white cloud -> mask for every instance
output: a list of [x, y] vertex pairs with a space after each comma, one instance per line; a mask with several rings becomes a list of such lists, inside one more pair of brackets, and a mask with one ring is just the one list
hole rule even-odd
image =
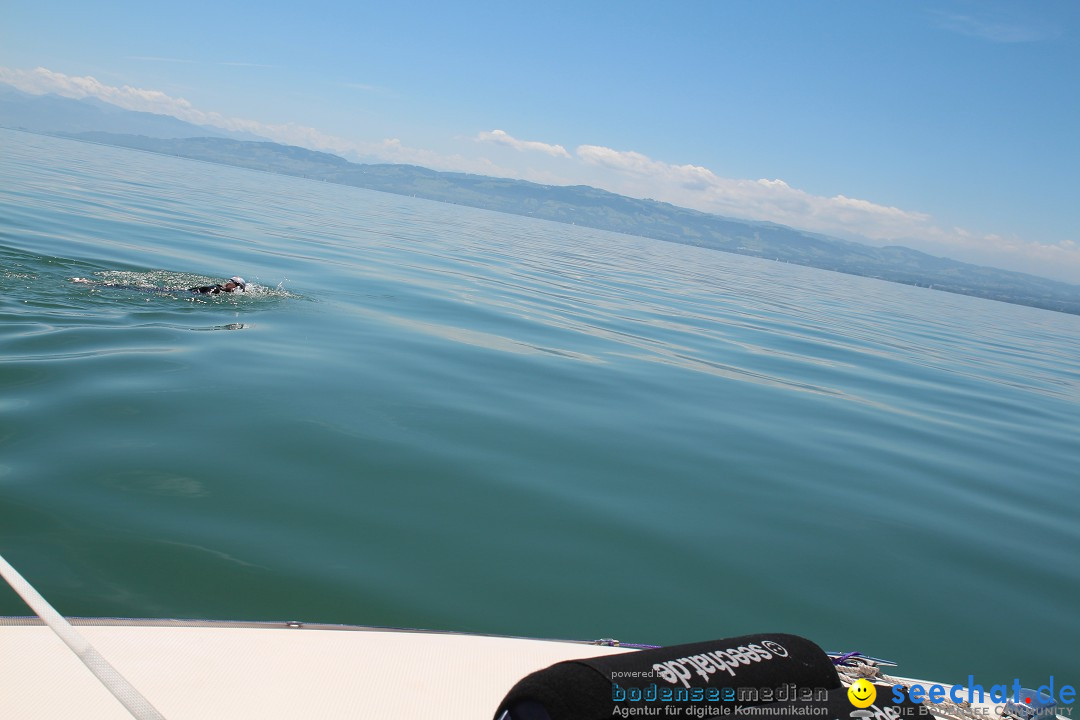
[[160, 91], [137, 88], [126, 85], [119, 87], [107, 85], [90, 76], [70, 76], [39, 67], [32, 71], [16, 70], [0, 67], [0, 80], [31, 94], [51, 93], [75, 99], [92, 97], [129, 110], [166, 115], [199, 125], [205, 125], [233, 131], [246, 131], [275, 141], [335, 152], [346, 152], [353, 148], [354, 143], [299, 124], [268, 124], [242, 118], [228, 117], [216, 112], [206, 112], [196, 108], [186, 99], [172, 97]]
[[1074, 283], [1080, 282], [1080, 245], [1071, 240], [1054, 243], [1032, 241], [1013, 236], [1003, 236], [996, 234], [980, 234], [956, 227], [948, 229], [930, 226], [922, 235], [899, 239], [898, 243], [934, 254], [954, 257], [978, 264], [983, 264], [1062, 280]]
[[[259, 123], [226, 118], [216, 113], [207, 113], [197, 110], [185, 99], [172, 97], [160, 91], [135, 88], [127, 85], [120, 87], [106, 85], [91, 76], [70, 76], [40, 67], [30, 71], [0, 68], [0, 80], [31, 94], [51, 93], [71, 98], [80, 99], [91, 97], [131, 110], [168, 115], [197, 124], [207, 124], [228, 129], [246, 129]], [[248, 127], [234, 127], [241, 124]]]
[[480, 132], [476, 139], [481, 142], [491, 142], [507, 146], [519, 151], [536, 151], [556, 157], [571, 158], [567, 150], [561, 145], [551, 144], [535, 141], [527, 141], [518, 139], [511, 136], [501, 129], [496, 129], [489, 132]]
[[692, 190], [701, 190], [720, 184], [723, 180], [704, 167], [689, 165], [673, 165], [654, 160], [640, 153], [632, 151], [619, 151], [600, 146], [590, 145], [582, 145], [577, 148], [577, 156], [588, 164], [601, 166], [640, 178], [654, 181], [658, 180], [676, 187]]
[[933, 254], [1024, 271], [1074, 282], [1080, 281], [1080, 246], [1071, 240], [1057, 244], [1026, 241], [1019, 238], [976, 233], [960, 228], [942, 229], [928, 213], [912, 211], [839, 194], [831, 197], [815, 195], [793, 187], [781, 179], [748, 180], [724, 178], [701, 166], [668, 164], [634, 151], [620, 151], [596, 145], [581, 145], [576, 152], [582, 162], [609, 172], [592, 180], [615, 192], [640, 197], [650, 197], [703, 211], [739, 218], [771, 221], [799, 228], [861, 240], [865, 238], [884, 244], [904, 244]]
[[235, 131], [245, 131], [276, 141], [329, 152], [372, 155], [393, 162], [404, 161], [394, 159], [406, 153], [397, 141], [386, 141], [382, 143], [359, 143], [324, 133], [314, 128], [294, 123], [270, 124], [244, 118], [228, 117], [216, 112], [208, 112], [197, 109], [186, 99], [173, 97], [156, 90], [148, 90], [125, 85], [121, 87], [107, 85], [90, 76], [70, 76], [40, 67], [29, 71], [0, 67], [0, 81], [32, 94], [51, 93], [75, 99], [93, 97], [125, 109], [171, 116], [191, 123]]
[[65, 75], [40, 67], [32, 71], [14, 70], [7, 68], [0, 68], [0, 81], [10, 84], [25, 92], [36, 94], [52, 93], [78, 99], [93, 97], [130, 109], [143, 111], [162, 106], [163, 100], [170, 110], [184, 112], [190, 111], [190, 105], [187, 101], [173, 99], [158, 91], [142, 90], [126, 86], [121, 88], [104, 85], [91, 76], [79, 77]]
[[500, 167], [485, 158], [468, 158], [459, 154], [448, 155], [427, 149], [406, 146], [396, 137], [372, 143], [356, 143], [351, 151], [353, 155], [359, 157], [374, 157], [387, 162], [416, 165], [438, 170], [461, 172], [469, 172], [477, 174], [496, 174], [505, 176], [513, 173], [509, 169]]
[[577, 156], [588, 164], [599, 166], [624, 174], [629, 181], [626, 186], [637, 189], [650, 188], [652, 197], [710, 212], [780, 222], [818, 231], [857, 233], [875, 239], [888, 239], [907, 232], [928, 220], [928, 216], [841, 195], [831, 197], [817, 196], [792, 187], [781, 179], [748, 180], [723, 178], [704, 167], [693, 165], [675, 165], [654, 160], [638, 152], [617, 150], [593, 145], [584, 145], [577, 148]]

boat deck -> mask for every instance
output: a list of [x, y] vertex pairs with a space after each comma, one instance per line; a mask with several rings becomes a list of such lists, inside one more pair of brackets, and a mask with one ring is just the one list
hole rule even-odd
[[[169, 720], [340, 718], [490, 718], [509, 689], [524, 675], [565, 659], [632, 650], [587, 643], [345, 626], [208, 622], [71, 619], [81, 634]], [[36, 618], [0, 618], [0, 718], [79, 718], [83, 720], [131, 720], [131, 716], [55, 634]]]

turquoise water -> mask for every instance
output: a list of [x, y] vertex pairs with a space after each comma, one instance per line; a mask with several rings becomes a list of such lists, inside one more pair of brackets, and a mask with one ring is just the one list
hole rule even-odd
[[[433, 202], [10, 131], [0, 131], [0, 551], [66, 615], [304, 620], [668, 644], [757, 631], [794, 631], [832, 649], [854, 649], [897, 660], [908, 675], [978, 681], [1080, 682], [1080, 439], [1080, 317]], [[208, 297], [70, 283], [72, 277], [176, 289], [238, 273], [253, 285], [244, 296]], [[0, 588], [0, 614], [28, 614], [13, 592]]]

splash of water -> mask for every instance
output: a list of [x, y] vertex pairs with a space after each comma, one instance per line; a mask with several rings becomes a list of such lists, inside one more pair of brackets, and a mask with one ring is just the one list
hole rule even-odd
[[94, 272], [92, 278], [82, 277], [70, 278], [71, 282], [88, 285], [93, 290], [108, 288], [138, 290], [200, 302], [219, 302], [225, 300], [240, 302], [245, 298], [270, 298], [279, 299], [300, 297], [285, 289], [283, 280], [273, 287], [260, 284], [256, 281], [247, 283], [246, 289], [242, 292], [201, 295], [192, 298], [189, 288], [216, 284], [224, 280], [202, 275], [161, 270], [131, 271], [108, 270]]

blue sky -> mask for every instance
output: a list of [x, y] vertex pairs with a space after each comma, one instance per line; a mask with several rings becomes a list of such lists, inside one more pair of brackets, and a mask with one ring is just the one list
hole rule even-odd
[[562, 184], [586, 184], [735, 217], [766, 220], [881, 244], [904, 244], [937, 254], [1080, 282], [1080, 140], [1080, 3], [1070, 2], [692, 2], [571, 2], [221, 3], [29, 2], [6, 0], [0, 14], [0, 80], [31, 91], [100, 97], [128, 108], [162, 112], [370, 161], [399, 162]]

